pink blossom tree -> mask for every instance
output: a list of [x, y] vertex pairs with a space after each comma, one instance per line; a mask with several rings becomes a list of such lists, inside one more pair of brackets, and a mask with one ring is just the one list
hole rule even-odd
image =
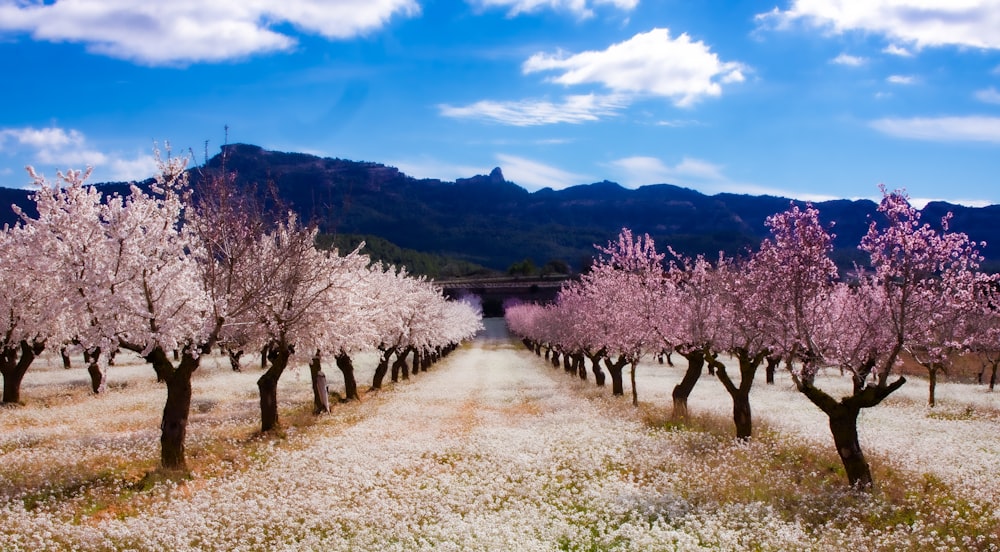
[[32, 246], [35, 239], [28, 228], [19, 225], [13, 228], [4, 228], [0, 235], [0, 323], [0, 373], [3, 377], [2, 404], [16, 404], [20, 402], [20, 388], [25, 374], [36, 357], [43, 351], [47, 341], [59, 332], [59, 316], [64, 310], [60, 304], [61, 296], [52, 292], [48, 281], [31, 268], [37, 259]]
[[[856, 283], [840, 284], [831, 292], [827, 317], [814, 318], [812, 344], [803, 334], [796, 338], [797, 344], [811, 348], [797, 355], [802, 363], [792, 373], [797, 388], [829, 417], [834, 442], [852, 486], [868, 490], [873, 484], [871, 472], [858, 441], [857, 418], [862, 409], [876, 406], [906, 382], [905, 376], [893, 377], [893, 372], [905, 347], [931, 348], [937, 338], [928, 328], [935, 323], [934, 313], [973, 294], [968, 286], [976, 279], [970, 275], [978, 265], [979, 255], [965, 234], [947, 232], [948, 216], [943, 220], [941, 232], [921, 223], [919, 212], [911, 206], [905, 193], [900, 191], [887, 192], [883, 187], [883, 198], [878, 209], [886, 219], [884, 224], [873, 221], [860, 247], [870, 254], [873, 274], [860, 274]], [[838, 400], [813, 385], [822, 357], [842, 367], [853, 377], [853, 393]]]
[[[716, 375], [731, 397], [733, 404], [733, 416], [737, 439], [750, 439], [752, 432], [752, 414], [749, 396], [757, 370], [770, 351], [771, 320], [765, 315], [765, 306], [769, 299], [766, 284], [770, 267], [755, 256], [748, 261], [722, 260], [716, 270], [720, 286], [720, 308], [716, 313], [717, 322], [720, 326], [706, 359], [709, 364], [715, 368]], [[725, 366], [717, 357], [724, 351], [736, 357], [739, 363], [740, 381], [736, 384], [729, 375]]]
[[688, 399], [705, 368], [706, 358], [712, 354], [712, 349], [718, 338], [721, 327], [718, 323], [721, 309], [721, 273], [701, 255], [693, 259], [679, 257], [679, 262], [671, 267], [671, 299], [664, 309], [673, 319], [674, 349], [687, 360], [687, 366], [681, 380], [672, 390], [672, 418], [680, 420], [688, 419]]

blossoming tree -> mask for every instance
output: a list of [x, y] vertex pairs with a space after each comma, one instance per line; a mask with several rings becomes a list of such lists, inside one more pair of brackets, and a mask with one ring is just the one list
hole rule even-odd
[[[851, 485], [866, 489], [872, 486], [872, 474], [858, 442], [857, 417], [862, 409], [876, 406], [905, 383], [905, 376], [893, 377], [900, 355], [907, 348], [929, 349], [939, 345], [933, 327], [938, 321], [934, 313], [952, 308], [974, 294], [970, 286], [976, 279], [972, 273], [978, 266], [979, 254], [965, 234], [948, 232], [948, 217], [943, 218], [940, 232], [920, 222], [920, 215], [902, 191], [887, 192], [883, 187], [883, 198], [877, 210], [886, 218], [883, 224], [873, 220], [860, 248], [870, 254], [873, 273], [860, 275], [857, 282], [838, 284], [831, 293], [827, 317], [813, 317], [815, 334], [808, 336], [800, 328], [794, 342], [805, 350], [797, 355], [801, 363], [792, 374], [798, 389], [828, 416], [835, 444]], [[813, 385], [822, 357], [842, 367], [853, 377], [853, 393], [838, 400]]]

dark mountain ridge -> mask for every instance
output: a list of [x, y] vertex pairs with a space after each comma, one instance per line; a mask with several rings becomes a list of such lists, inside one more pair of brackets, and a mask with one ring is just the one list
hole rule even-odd
[[[325, 233], [377, 235], [401, 247], [452, 257], [501, 270], [513, 263], [529, 257], [539, 265], [553, 259], [562, 259], [577, 267], [596, 252], [593, 246], [614, 239], [622, 226], [654, 237], [662, 250], [669, 245], [680, 253], [714, 256], [721, 250], [733, 255], [755, 246], [766, 236], [765, 217], [787, 209], [792, 200], [782, 197], [729, 194], [706, 195], [693, 190], [668, 184], [647, 185], [634, 190], [606, 181], [558, 190], [547, 188], [531, 193], [504, 178], [501, 169], [453, 182], [408, 177], [397, 169], [382, 164], [270, 151], [252, 145], [233, 144], [192, 172], [192, 180], [221, 169], [235, 172], [240, 183], [272, 186], [282, 201], [308, 220], [314, 220]], [[951, 230], [966, 232], [972, 239], [997, 245], [983, 249], [988, 269], [1000, 268], [1000, 206], [974, 208], [933, 201], [924, 208], [923, 220], [936, 227], [945, 212], [953, 212]], [[838, 200], [815, 203], [824, 222], [834, 222], [836, 259], [842, 267], [865, 258], [856, 248], [876, 210], [876, 204], [867, 200]], [[0, 189], [0, 202], [26, 205], [28, 191]], [[4, 208], [0, 222], [13, 222], [13, 212]]]

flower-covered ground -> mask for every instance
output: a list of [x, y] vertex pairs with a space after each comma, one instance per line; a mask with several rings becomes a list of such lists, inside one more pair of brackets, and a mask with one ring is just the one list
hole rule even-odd
[[[308, 372], [286, 374], [279, 390], [284, 431], [278, 436], [257, 436], [257, 366], [233, 374], [223, 362], [208, 361], [196, 375], [188, 445], [188, 477], [156, 473], [159, 415], [165, 393], [148, 366], [123, 361], [111, 370], [111, 391], [100, 397], [87, 394], [84, 369], [65, 370], [44, 362], [30, 371], [22, 393], [26, 406], [0, 410], [0, 550], [688, 550], [1000, 550], [997, 467], [1000, 456], [1000, 405], [979, 386], [947, 385], [939, 391], [939, 408], [925, 408], [925, 384], [915, 380], [883, 405], [864, 413], [859, 424], [879, 489], [868, 495], [849, 491], [822, 414], [793, 390], [785, 375], [772, 387], [758, 381], [752, 396], [758, 431], [749, 444], [732, 440], [729, 399], [719, 382], [704, 375], [691, 398], [692, 425], [681, 427], [668, 421], [670, 391], [682, 369], [646, 364], [638, 371], [639, 408], [545, 363], [490, 324], [485, 336], [410, 380], [351, 403], [335, 405], [332, 415], [312, 418]], [[370, 376], [375, 357], [358, 358], [359, 382]], [[818, 381], [828, 388], [843, 384], [832, 372]], [[334, 389], [339, 383], [336, 367], [325, 368]]]

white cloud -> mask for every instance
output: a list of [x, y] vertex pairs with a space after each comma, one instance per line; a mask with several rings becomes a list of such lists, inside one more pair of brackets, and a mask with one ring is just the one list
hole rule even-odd
[[912, 57], [913, 53], [909, 49], [899, 46], [895, 44], [891, 44], [882, 50], [883, 53], [900, 57]]
[[793, 0], [790, 8], [784, 11], [777, 9], [756, 16], [756, 20], [764, 27], [780, 30], [791, 28], [794, 23], [800, 21], [838, 33], [858, 31], [880, 34], [895, 42], [900, 42], [918, 49], [925, 47], [954, 46], [987, 49], [1000, 49], [1000, 0], [844, 0], [833, 2], [826, 0]]
[[561, 189], [571, 186], [588, 182], [589, 178], [583, 175], [573, 173], [548, 165], [522, 157], [498, 153], [496, 157], [500, 164], [501, 169], [506, 179], [532, 191], [547, 187], [554, 189]]
[[620, 95], [567, 95], [560, 104], [545, 100], [528, 100], [505, 102], [484, 100], [465, 106], [440, 105], [439, 109], [442, 115], [455, 118], [467, 118], [488, 120], [514, 126], [532, 126], [562, 123], [578, 123], [595, 121], [601, 118], [615, 115], [628, 104]]
[[117, 181], [138, 181], [147, 179], [156, 174], [157, 168], [156, 158], [150, 154], [137, 154], [135, 158], [129, 159], [115, 157], [110, 160], [108, 174], [111, 179]]
[[8, 156], [20, 158], [24, 164], [33, 164], [43, 173], [48, 169], [57, 170], [81, 169], [89, 166], [95, 168], [92, 181], [106, 180], [125, 181], [143, 180], [152, 176], [156, 169], [155, 158], [150, 154], [137, 154], [133, 157], [128, 157], [118, 153], [106, 153], [90, 145], [84, 134], [76, 129], [67, 130], [57, 127], [36, 128], [32, 127], [0, 129], [0, 151]]
[[645, 33], [638, 33], [630, 39], [610, 46], [602, 51], [586, 51], [574, 54], [559, 52], [555, 54], [538, 53], [530, 57], [522, 66], [524, 73], [547, 72], [553, 71], [559, 73], [548, 80], [565, 85], [600, 84], [619, 94], [662, 96], [670, 98], [676, 106], [688, 107], [707, 96], [719, 96], [722, 92], [722, 85], [745, 81], [746, 66], [736, 62], [723, 62], [701, 41], [693, 41], [686, 33], [672, 39], [668, 29], [657, 28]]
[[911, 139], [934, 141], [968, 141], [977, 142], [1000, 143], [1000, 117], [972, 116], [962, 117], [915, 118], [906, 119], [890, 118], [879, 119], [869, 123], [875, 130], [893, 136]]
[[632, 11], [638, 4], [640, 0], [506, 0], [466, 0], [471, 4], [482, 9], [496, 8], [507, 9], [507, 17], [514, 17], [523, 14], [532, 13], [547, 9], [554, 11], [564, 11], [573, 14], [582, 19], [593, 17], [595, 8], [607, 6], [624, 11]]
[[254, 0], [235, 2], [228, 0], [148, 0], [141, 2], [126, 0], [90, 0], [86, 2], [62, 0], [54, 2], [5, 2], [0, 5], [0, 31], [27, 32], [36, 40], [83, 43], [94, 53], [152, 65], [221, 61], [260, 53], [288, 50], [295, 46], [296, 39], [275, 29], [286, 25], [331, 39], [345, 39], [376, 30], [395, 15], [414, 16], [421, 10], [415, 0], [340, 0], [333, 2], [318, 0], [284, 0], [277, 2]]
[[716, 185], [728, 181], [722, 172], [722, 167], [700, 159], [685, 157], [676, 165], [672, 166], [665, 164], [660, 158], [644, 156], [635, 156], [615, 160], [609, 164], [618, 172], [617, 176], [626, 187], [636, 187], [649, 184], [666, 183], [685, 186], [702, 187], [706, 184]]
[[655, 157], [635, 156], [612, 161], [610, 165], [624, 185], [633, 188], [649, 184], [666, 183], [691, 188], [707, 194], [727, 193], [757, 195], [765, 195], [817, 202], [837, 199], [836, 196], [784, 190], [733, 180], [724, 173], [724, 167], [701, 159], [685, 157], [678, 163], [672, 166]]
[[910, 85], [916, 83], [916, 78], [912, 76], [904, 75], [892, 75], [886, 78], [886, 82], [891, 84], [902, 85]]
[[985, 103], [1000, 104], [1000, 92], [994, 87], [989, 87], [991, 88], [976, 91], [974, 95], [977, 100]]
[[445, 181], [453, 181], [459, 178], [467, 178], [479, 174], [488, 174], [492, 168], [485, 169], [469, 165], [449, 163], [429, 158], [421, 158], [390, 162], [389, 165], [394, 166], [407, 175], [419, 179], [437, 179]]
[[856, 67], [863, 65], [869, 61], [864, 57], [854, 56], [844, 53], [842, 53], [832, 60], [831, 63], [841, 65]]
[[[962, 205], [968, 207], [985, 207], [993, 204], [989, 201], [985, 200], [957, 199], [927, 198], [909, 198], [909, 203], [917, 209], [923, 209], [929, 202], [947, 202], [953, 204]], [[876, 198], [872, 198], [875, 202], [880, 200]]]

